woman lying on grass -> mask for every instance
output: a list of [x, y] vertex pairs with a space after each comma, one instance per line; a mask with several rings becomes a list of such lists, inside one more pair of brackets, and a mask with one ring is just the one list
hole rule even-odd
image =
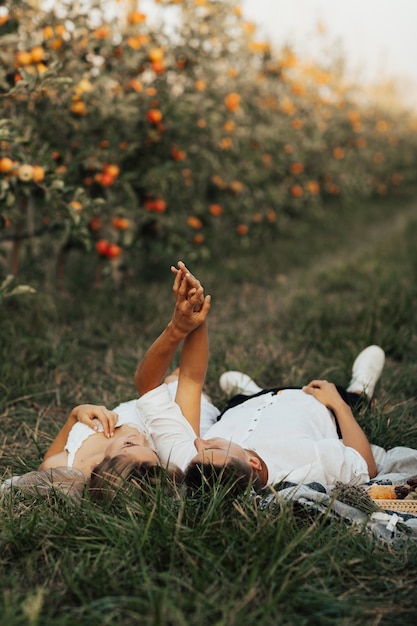
[[3, 484], [3, 489], [13, 486], [23, 491], [38, 491], [45, 494], [51, 489], [55, 489], [76, 499], [80, 499], [87, 484], [89, 484], [93, 498], [97, 500], [106, 499], [119, 488], [129, 483], [134, 484], [139, 490], [148, 485], [156, 484], [163, 476], [174, 483], [181, 482], [182, 473], [176, 466], [169, 464], [162, 464], [155, 450], [147, 429], [143, 423], [132, 401], [119, 405], [115, 411], [110, 411], [106, 407], [87, 404], [75, 407], [62, 428], [46, 453], [38, 470], [10, 479]]
[[[130, 483], [142, 490], [159, 482], [164, 477], [175, 486], [182, 480], [182, 472], [168, 460], [162, 464], [155, 449], [149, 431], [142, 420], [133, 401], [121, 404], [113, 412], [102, 406], [87, 404], [75, 407], [46, 453], [38, 470], [6, 481], [3, 488], [11, 484], [23, 490], [33, 488], [42, 491], [54, 487], [76, 498], [81, 497], [85, 485], [89, 483], [90, 493], [95, 500], [111, 499], [118, 488]], [[188, 396], [184, 394], [184, 384], [196, 367], [193, 356], [196, 336], [205, 334], [205, 319], [211, 305], [208, 297], [201, 306], [202, 287], [195, 286], [194, 278], [184, 273], [181, 280], [181, 289], [176, 289], [176, 306], [167, 332], [184, 337], [183, 356], [175, 394], [176, 401], [182, 406], [184, 414], [190, 416], [187, 408]], [[199, 388], [198, 420], [200, 419], [201, 405], [208, 404]], [[197, 334], [192, 333], [195, 328], [199, 328]]]

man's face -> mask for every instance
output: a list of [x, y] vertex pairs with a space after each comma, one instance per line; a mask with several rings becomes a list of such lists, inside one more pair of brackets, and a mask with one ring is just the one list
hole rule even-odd
[[228, 463], [232, 459], [238, 459], [242, 461], [248, 462], [248, 454], [242, 447], [237, 444], [221, 438], [214, 438], [208, 439], [196, 438], [194, 442], [195, 447], [198, 453], [191, 461], [194, 462], [208, 463], [217, 466], [222, 466]]

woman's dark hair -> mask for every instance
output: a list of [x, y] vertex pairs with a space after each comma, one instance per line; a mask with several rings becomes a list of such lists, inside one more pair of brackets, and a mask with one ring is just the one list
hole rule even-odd
[[203, 494], [214, 489], [219, 486], [224, 487], [231, 496], [235, 497], [243, 493], [251, 487], [257, 491], [261, 489], [261, 482], [257, 473], [253, 470], [249, 464], [239, 459], [233, 458], [223, 465], [217, 465], [210, 463], [205, 463], [198, 461], [191, 461], [187, 467], [184, 474], [184, 481], [189, 495], [194, 495]]
[[92, 471], [89, 487], [89, 492], [92, 499], [97, 502], [111, 502], [117, 493], [123, 491], [145, 495], [149, 494], [160, 486], [167, 494], [176, 492], [183, 481], [183, 472], [175, 465], [171, 464], [166, 467], [149, 461], [142, 462], [129, 459], [122, 455], [114, 457], [105, 457]]

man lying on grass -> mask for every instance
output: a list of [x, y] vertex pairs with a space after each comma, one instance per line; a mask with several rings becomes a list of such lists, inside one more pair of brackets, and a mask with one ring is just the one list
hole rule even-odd
[[[327, 381], [315, 380], [301, 389], [281, 389], [263, 390], [253, 395], [242, 395], [223, 412], [221, 418], [205, 434], [204, 440], [199, 435], [199, 414], [200, 398], [208, 362], [206, 321], [193, 331], [193, 342], [184, 343], [180, 359], [178, 396], [173, 400], [162, 380], [180, 343], [187, 337], [186, 332], [175, 333], [169, 324], [148, 350], [136, 371], [135, 384], [140, 397], [137, 404], [142, 417], [150, 432], [162, 462], [170, 461], [184, 470], [186, 483], [192, 489], [201, 487], [202, 483], [235, 476], [237, 490], [245, 489], [251, 483], [257, 488], [288, 481], [298, 483], [316, 481], [326, 485], [339, 481], [352, 484], [364, 484], [376, 475], [376, 465], [368, 439], [352, 413], [351, 406], [370, 399], [384, 364], [384, 352], [377, 346], [368, 346], [355, 360], [351, 382], [346, 392]], [[182, 262], [179, 262], [173, 291], [177, 293], [184, 276], [196, 281], [196, 287], [202, 292], [202, 288]], [[255, 384], [249, 380], [247, 393], [251, 394]], [[184, 362], [188, 363], [187, 372], [183, 371]], [[238, 379], [244, 375], [237, 373]]]

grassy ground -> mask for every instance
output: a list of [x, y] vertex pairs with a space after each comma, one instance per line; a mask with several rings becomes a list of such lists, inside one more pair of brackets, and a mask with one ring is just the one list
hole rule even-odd
[[[149, 502], [122, 501], [112, 508], [100, 509], [86, 502], [79, 507], [59, 498], [7, 499], [0, 502], [0, 623], [5, 626], [40, 624], [91, 626], [96, 624], [197, 626], [208, 623], [219, 625], [415, 624], [417, 616], [414, 591], [417, 572], [417, 548], [413, 543], [388, 550], [362, 531], [288, 505], [261, 512], [253, 502], [228, 503], [219, 493], [208, 508], [193, 502], [162, 498], [159, 493]], [[216, 381], [224, 369], [241, 369], [252, 375], [260, 385], [301, 384], [314, 377], [324, 377], [342, 384], [348, 381], [353, 358], [364, 345], [378, 342], [386, 351], [387, 361], [371, 413], [359, 417], [372, 442], [388, 447], [401, 444], [417, 447], [417, 339], [415, 310], [417, 302], [417, 200], [412, 195], [381, 200], [348, 210], [335, 206], [321, 222], [288, 227], [283, 236], [256, 250], [244, 246], [232, 256], [193, 268], [213, 297], [210, 317], [211, 359], [206, 387], [219, 406], [225, 401]], [[20, 279], [38, 286], [38, 295], [5, 301], [0, 309], [0, 417], [1, 421], [0, 478], [34, 469], [71, 408], [81, 402], [103, 403], [110, 407], [134, 397], [133, 373], [139, 358], [166, 322], [172, 306], [168, 263], [166, 278], [126, 285], [123, 289], [91, 291], [84, 259], [75, 255], [71, 260], [65, 293], [44, 285], [28, 262]]]

